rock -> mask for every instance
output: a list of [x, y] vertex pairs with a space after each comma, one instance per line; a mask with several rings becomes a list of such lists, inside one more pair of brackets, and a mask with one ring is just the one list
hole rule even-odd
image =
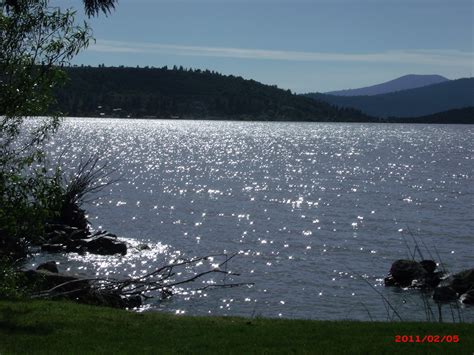
[[428, 289], [431, 289], [439, 285], [443, 276], [443, 272], [435, 272], [437, 265], [435, 261], [431, 260], [422, 260], [420, 263], [413, 260], [397, 260], [392, 264], [389, 276], [384, 279], [385, 286], [412, 287]]
[[33, 285], [33, 287], [43, 291], [51, 289], [57, 286], [63, 285], [57, 290], [62, 292], [67, 291], [73, 291], [79, 289], [89, 289], [90, 285], [87, 280], [83, 280], [77, 277], [72, 275], [56, 273], [52, 272], [43, 269], [41, 270], [27, 270], [23, 272], [29, 282]]
[[50, 261], [39, 265], [36, 270], [44, 270], [48, 271], [52, 273], [59, 273], [59, 271], [58, 269], [55, 261]]
[[127, 251], [127, 247], [125, 243], [118, 241], [116, 236], [105, 236], [101, 235], [91, 238], [72, 241], [67, 245], [67, 251], [72, 252], [86, 251], [92, 253], [102, 255], [112, 255], [117, 254], [126, 255]]
[[56, 253], [65, 252], [66, 250], [66, 246], [62, 244], [44, 244], [41, 246], [41, 250], [44, 251], [51, 253]]
[[84, 239], [88, 237], [89, 236], [89, 232], [87, 230], [81, 229], [75, 229], [69, 234], [68, 238], [73, 240], [78, 239]]
[[467, 304], [474, 304], [474, 289], [472, 289], [468, 291], [460, 296], [459, 299], [462, 303]]
[[[123, 242], [118, 241], [118, 237], [114, 234], [99, 230], [91, 235], [87, 224], [84, 228], [84, 223], [77, 220], [71, 222], [71, 218], [85, 212], [76, 206], [71, 207], [67, 218], [63, 216], [59, 220], [60, 222], [53, 224], [47, 224], [45, 228], [47, 232], [46, 238], [48, 242], [41, 246], [43, 250], [51, 253], [68, 252], [75, 252], [82, 254], [86, 252], [103, 255], [111, 255], [118, 254], [125, 255], [127, 252], [127, 245]], [[65, 223], [73, 223], [70, 225]]]
[[428, 274], [424, 277], [420, 279], [416, 279], [412, 281], [411, 287], [416, 288], [428, 290], [433, 289], [439, 285], [441, 281], [441, 279], [439, 275], [435, 273], [436, 274]]
[[137, 249], [141, 251], [145, 250], [149, 250], [151, 249], [149, 245], [145, 244], [141, 244], [139, 245], [138, 245]]
[[162, 299], [166, 299], [170, 298], [173, 294], [173, 291], [171, 289], [167, 288], [163, 288], [162, 290], [161, 288], [160, 294]]
[[142, 299], [139, 295], [131, 296], [123, 296], [117, 291], [105, 291], [96, 289], [75, 299], [79, 302], [89, 304], [115, 308], [129, 309], [133, 308], [140, 307], [142, 303]]
[[49, 244], [59, 244], [65, 242], [68, 234], [67, 233], [66, 231], [62, 230], [54, 230], [46, 234], [46, 240], [47, 240]]
[[87, 238], [90, 234], [88, 230], [82, 229], [75, 227], [69, 226], [62, 224], [48, 224], [45, 228], [47, 232], [46, 237], [48, 244], [67, 244], [70, 240], [83, 239]]
[[65, 224], [57, 223], [47, 223], [45, 226], [45, 230], [46, 232], [63, 231], [70, 233], [73, 228], [73, 227], [70, 226]]
[[442, 287], [438, 287], [434, 289], [433, 298], [434, 301], [442, 303], [448, 302], [452, 302], [457, 300], [458, 296], [455, 290], [448, 286], [444, 286]]
[[105, 231], [99, 230], [95, 232], [90, 236], [93, 237], [102, 235], [106, 235], [107, 233], [107, 231]]
[[102, 306], [116, 308], [126, 308], [125, 304], [121, 296], [118, 292], [110, 291], [106, 291], [94, 290], [84, 295], [78, 300], [83, 303]]
[[431, 260], [423, 260], [418, 263], [430, 274], [434, 273], [437, 267], [437, 263], [435, 261]]
[[402, 287], [406, 287], [411, 286], [414, 280], [421, 280], [425, 278], [428, 273], [423, 266], [419, 263], [415, 261], [411, 260], [396, 260], [392, 265], [390, 270], [390, 274], [393, 279], [394, 284]]
[[88, 243], [88, 249], [89, 251], [104, 255], [111, 255], [116, 254], [127, 255], [127, 247], [125, 243], [117, 241], [116, 237], [111, 239], [110, 237], [100, 237]]
[[73, 203], [66, 203], [63, 207], [60, 214], [59, 221], [63, 224], [74, 227], [84, 230], [88, 230], [88, 221], [84, 210], [80, 208], [77, 204]]
[[433, 273], [428, 273], [422, 281], [423, 284], [419, 287], [424, 288], [433, 288], [437, 287], [440, 283], [444, 274], [441, 272], [437, 272]]
[[42, 250], [52, 253], [67, 252], [76, 252], [80, 254], [87, 252], [103, 255], [107, 255], [120, 254], [125, 255], [127, 252], [127, 246], [125, 243], [118, 241], [118, 237], [114, 234], [99, 230], [92, 235], [89, 233], [88, 229], [82, 229], [61, 224], [49, 224], [46, 229], [50, 231], [47, 235], [48, 242], [42, 245]]
[[67, 253], [77, 253], [81, 255], [84, 255], [87, 251], [87, 247], [83, 244], [86, 243], [82, 240], [78, 240], [76, 241], [72, 241], [68, 242], [68, 244], [64, 246]]
[[105, 235], [104, 236], [115, 239], [118, 239], [118, 236], [114, 234], [109, 232], [105, 232]]
[[141, 306], [142, 304], [142, 300], [141, 296], [137, 295], [133, 295], [135, 296], [129, 296], [121, 298], [124, 305], [123, 309], [124, 308], [129, 308], [127, 309], [137, 308]]
[[450, 285], [454, 290], [460, 294], [464, 294], [465, 293], [469, 290], [474, 289], [474, 269], [469, 269], [460, 272], [452, 276], [450, 280]]
[[398, 286], [398, 284], [394, 278], [391, 275], [384, 278], [384, 285], [388, 287], [394, 287]]

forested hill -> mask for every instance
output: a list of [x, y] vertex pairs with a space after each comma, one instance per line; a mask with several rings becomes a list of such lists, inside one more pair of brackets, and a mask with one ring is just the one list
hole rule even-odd
[[145, 68], [105, 67], [70, 67], [65, 69], [71, 80], [57, 92], [58, 108], [66, 115], [71, 116], [153, 118], [187, 118], [265, 120], [343, 121], [376, 121], [354, 109], [339, 109], [327, 103], [314, 100], [310, 98], [292, 94], [288, 91], [239, 77], [222, 75], [214, 72], [197, 70], [186, 70], [182, 68]]
[[350, 89], [327, 92], [324, 94], [340, 96], [370, 96], [383, 94], [422, 87], [449, 81], [449, 79], [439, 75], [421, 75], [409, 74], [383, 83], [365, 87], [354, 89]]
[[407, 118], [407, 117], [402, 118], [398, 117], [391, 117], [387, 119], [388, 122], [399, 123], [436, 123], [447, 124], [445, 123], [454, 124], [474, 124], [474, 107], [464, 107], [466, 108], [456, 109], [440, 112], [434, 114], [418, 117]]

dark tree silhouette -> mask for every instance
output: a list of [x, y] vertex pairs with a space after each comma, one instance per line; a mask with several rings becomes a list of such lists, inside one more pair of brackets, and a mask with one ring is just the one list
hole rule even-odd
[[106, 67], [102, 63], [99, 68], [87, 67], [69, 67], [63, 68], [70, 79], [67, 84], [56, 91], [57, 110], [69, 116], [148, 117], [168, 118], [172, 117], [189, 118], [221, 118], [265, 120], [354, 121], [365, 121], [373, 119], [351, 109], [339, 110], [325, 103], [291, 93], [291, 92], [234, 76], [226, 76], [206, 70], [202, 71], [186, 70], [175, 65], [171, 71], [167, 68], [149, 68]]
[[[117, 4], [118, 0], [83, 0], [85, 12], [90, 17], [97, 16], [101, 12], [107, 15], [114, 9], [116, 4]], [[5, 5], [15, 11], [19, 11], [25, 3], [21, 0], [5, 0]]]
[[107, 15], [109, 13], [114, 9], [115, 9], [115, 6], [118, 1], [116, 0], [83, 0], [86, 14], [90, 17], [95, 16], [96, 16], [101, 12], [102, 12]]

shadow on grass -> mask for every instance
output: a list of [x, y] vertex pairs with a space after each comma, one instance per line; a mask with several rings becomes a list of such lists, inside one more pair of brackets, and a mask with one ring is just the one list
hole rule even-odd
[[34, 325], [23, 324], [25, 318], [30, 318], [31, 310], [15, 310], [11, 308], [3, 308], [0, 312], [0, 334], [22, 334], [42, 336], [47, 335], [52, 333], [55, 327], [54, 325], [43, 322], [34, 322]]

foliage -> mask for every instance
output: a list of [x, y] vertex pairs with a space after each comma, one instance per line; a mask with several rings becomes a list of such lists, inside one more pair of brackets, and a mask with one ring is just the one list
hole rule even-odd
[[62, 194], [62, 199], [65, 205], [72, 206], [72, 205], [81, 206], [87, 194], [96, 193], [111, 184], [118, 180], [113, 179], [109, 179], [110, 175], [115, 171], [109, 169], [107, 164], [100, 165], [99, 162], [100, 158], [97, 156], [91, 156], [84, 161], [81, 161], [71, 176], [64, 176], [63, 179], [62, 186], [64, 186], [64, 190]]
[[15, 299], [20, 298], [25, 295], [26, 291], [25, 286], [25, 278], [22, 273], [12, 266], [12, 262], [4, 258], [0, 258], [0, 299]]
[[[51, 7], [48, 0], [23, 0], [15, 2], [15, 6], [3, 6], [0, 15], [0, 104], [1, 111], [0, 124], [0, 231], [11, 237], [15, 237], [24, 240], [34, 240], [40, 236], [45, 221], [56, 213], [61, 193], [61, 174], [59, 169], [46, 169], [46, 159], [43, 147], [45, 142], [58, 127], [60, 120], [57, 114], [51, 114], [50, 107], [55, 101], [53, 93], [65, 79], [65, 73], [60, 69], [87, 46], [91, 38], [90, 30], [86, 23], [80, 26], [74, 22], [74, 11]], [[31, 116], [47, 115], [42, 118], [30, 119]]]
[[293, 94], [290, 91], [233, 76], [227, 76], [207, 70], [177, 68], [152, 68], [106, 67], [102, 65], [98, 68], [90, 67], [69, 67], [65, 69], [70, 79], [64, 90], [57, 90], [58, 104], [57, 108], [69, 116], [89, 116], [178, 118], [225, 118], [249, 120], [279, 120], [334, 121], [367, 121], [371, 118], [351, 109], [337, 109], [328, 104]]
[[89, 16], [95, 16], [102, 12], [105, 14], [109, 14], [112, 9], [115, 9], [115, 5], [117, 2], [117, 0], [83, 0], [86, 13]]
[[3, 116], [0, 122], [0, 156], [2, 165], [18, 164], [20, 168], [41, 157], [40, 144], [58, 127], [59, 121], [56, 114], [44, 119], [20, 141], [20, 137], [25, 117], [30, 116], [40, 116], [46, 114], [50, 106], [54, 101], [53, 90], [65, 80], [65, 74], [60, 68], [71, 60], [80, 50], [88, 45], [90, 38], [90, 30], [86, 24], [82, 27], [76, 25], [74, 21], [74, 12], [49, 7], [48, 0], [22, 0], [21, 7], [16, 10], [7, 8], [0, 16], [0, 93], [0, 104]]
[[[114, 9], [117, 2], [117, 0], [83, 0], [85, 12], [89, 17], [96, 16], [101, 12], [107, 15], [109, 13]], [[17, 9], [22, 6], [22, 0], [5, 0], [5, 5], [10, 8]]]
[[30, 175], [21, 176], [15, 173], [5, 172], [0, 175], [2, 179], [0, 182], [0, 224], [1, 228], [8, 236], [18, 238], [25, 242], [37, 242], [41, 236], [44, 227], [45, 221], [53, 219], [58, 215], [60, 208], [61, 200], [63, 193], [58, 169], [53, 176], [48, 175], [45, 169], [37, 169]]

